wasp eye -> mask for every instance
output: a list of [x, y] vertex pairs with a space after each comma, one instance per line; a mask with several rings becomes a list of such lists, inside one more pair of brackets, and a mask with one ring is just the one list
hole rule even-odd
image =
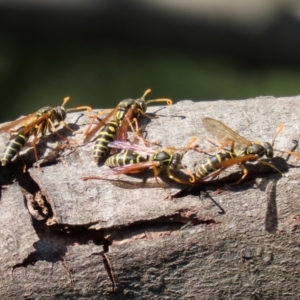
[[273, 148], [271, 144], [267, 142], [265, 142], [264, 145], [266, 153], [266, 156], [269, 158], [273, 158], [274, 154]]

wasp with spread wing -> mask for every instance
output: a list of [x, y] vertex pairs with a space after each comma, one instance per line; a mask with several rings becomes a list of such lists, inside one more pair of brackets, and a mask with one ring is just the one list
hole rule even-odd
[[169, 105], [173, 104], [171, 99], [157, 99], [145, 101], [145, 96], [152, 91], [148, 89], [141, 98], [135, 99], [126, 99], [122, 101], [104, 118], [91, 129], [91, 127], [94, 122], [94, 118], [84, 134], [85, 134], [84, 144], [85, 143], [89, 142], [97, 133], [97, 137], [95, 139], [95, 143], [93, 152], [93, 156], [94, 160], [98, 163], [102, 160], [109, 154], [110, 150], [108, 144], [115, 140], [126, 141], [127, 139], [127, 132], [132, 121], [142, 115], [143, 116], [149, 117], [146, 113], [147, 106], [149, 103], [160, 102], [165, 102]]
[[40, 135], [45, 135], [49, 132], [56, 132], [56, 129], [54, 123], [63, 123], [68, 129], [72, 130], [64, 121], [68, 112], [79, 110], [85, 110], [91, 111], [92, 109], [88, 106], [83, 106], [66, 110], [64, 107], [70, 98], [66, 97], [63, 102], [62, 106], [52, 107], [44, 107], [40, 109], [34, 113], [16, 120], [5, 125], [0, 128], [0, 133], [5, 132], [10, 132], [11, 137], [5, 147], [1, 161], [1, 165], [4, 166], [8, 164], [19, 152], [24, 146], [30, 137], [33, 136], [32, 144], [34, 148], [35, 158], [38, 163], [38, 157], [36, 147], [36, 142]]
[[[196, 140], [193, 138], [185, 148], [181, 149], [171, 148], [155, 149], [145, 146], [124, 141], [116, 141], [109, 143], [109, 147], [123, 150], [123, 152], [113, 155], [106, 160], [105, 165], [112, 169], [102, 171], [101, 176], [91, 176], [83, 177], [83, 180], [94, 179], [102, 179], [111, 175], [139, 173], [152, 168], [156, 181], [160, 184], [157, 177], [161, 171], [165, 170], [169, 178], [179, 183], [186, 184], [192, 184], [195, 180], [194, 175], [184, 166], [182, 164], [183, 155], [189, 150], [194, 148], [193, 142]], [[172, 173], [178, 171], [183, 168], [186, 174], [190, 177], [188, 181], [183, 180]]]
[[273, 158], [274, 152], [273, 145], [276, 138], [283, 128], [282, 124], [271, 144], [267, 142], [263, 143], [259, 141], [252, 142], [243, 137], [223, 123], [213, 118], [203, 118], [202, 121], [203, 125], [208, 132], [215, 136], [223, 147], [229, 145], [231, 149], [228, 151], [221, 152], [208, 159], [206, 163], [200, 165], [197, 169], [195, 176], [197, 179], [202, 180], [210, 176], [214, 176], [229, 167], [235, 164], [241, 164], [243, 175], [235, 184], [239, 183], [245, 179], [248, 173], [248, 171], [244, 164], [246, 161], [257, 161], [274, 169], [281, 174], [283, 173], [271, 163], [261, 160], [265, 156], [268, 158]]

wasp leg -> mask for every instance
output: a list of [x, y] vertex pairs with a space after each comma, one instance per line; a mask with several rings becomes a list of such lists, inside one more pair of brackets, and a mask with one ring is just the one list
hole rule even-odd
[[[88, 117], [96, 119], [94, 118], [98, 118], [98, 120], [102, 120], [98, 117], [103, 114], [107, 114], [111, 112], [113, 110], [111, 109], [104, 109], [102, 110], [97, 112], [96, 114], [92, 114], [88, 115]], [[91, 111], [87, 111], [90, 113], [92, 113], [92, 108]]]
[[249, 172], [247, 168], [246, 168], [244, 164], [241, 164], [242, 172], [243, 174], [241, 178], [236, 182], [229, 184], [230, 185], [236, 185], [240, 183], [245, 179]]
[[[139, 140], [141, 141], [148, 147], [150, 147], [150, 145], [154, 145], [161, 146], [158, 142], [152, 141], [149, 140], [144, 138], [142, 134], [139, 132], [141, 131], [138, 125], [138, 121], [137, 118], [134, 118], [130, 123], [130, 120], [126, 117], [130, 127], [134, 135], [134, 142], [135, 140]], [[135, 129], [133, 128], [133, 124], [135, 124]]]
[[92, 120], [89, 125], [84, 134], [87, 135], [88, 135], [90, 131], [95, 119], [98, 118], [98, 114], [93, 116], [88, 116], [92, 118]]
[[[68, 112], [66, 113], [77, 111], [83, 110], [87, 110], [89, 118], [90, 116], [91, 115], [93, 110], [92, 109], [90, 106], [80, 106], [78, 107], [65, 110]], [[81, 130], [77, 131], [72, 130], [64, 121], [62, 122], [67, 129], [76, 134], [78, 133], [82, 133], [82, 131]]]
[[[34, 151], [35, 157], [39, 170], [42, 171], [42, 169], [38, 161], [39, 160], [37, 150], [36, 145], [38, 138], [38, 137], [41, 132], [42, 126], [40, 125], [36, 131], [34, 135], [34, 137], [32, 141], [32, 144], [34, 148]], [[49, 118], [47, 121], [50, 125], [53, 133], [54, 133], [58, 135], [60, 139], [64, 140], [68, 140], [68, 139], [60, 135], [57, 131], [53, 123]], [[73, 132], [73, 130], [64, 122], [60, 122], [62, 123], [70, 130]]]
[[212, 152], [218, 152], [222, 149], [226, 147], [230, 144], [232, 150], [233, 148], [233, 142], [231, 141], [225, 141], [222, 143], [218, 143], [207, 137], [204, 137], [207, 141], [216, 146], [219, 145], [218, 147], [209, 149], [198, 149], [199, 146], [197, 145], [194, 146], [193, 150], [194, 150], [201, 153]]
[[215, 178], [224, 171], [227, 167], [223, 167], [204, 177], [196, 180], [198, 181], [196, 182], [201, 182], [209, 178], [213, 179]]
[[196, 179], [194, 174], [185, 166], [183, 166], [185, 174], [186, 174], [190, 177], [189, 180], [189, 184], [194, 183], [195, 183]]
[[258, 159], [258, 163], [269, 166], [270, 167], [277, 171], [279, 173], [284, 177], [284, 175], [276, 166], [271, 163], [265, 161], [259, 160]]
[[38, 136], [40, 133], [42, 128], [41, 124], [36, 131], [34, 135], [34, 137], [32, 141], [32, 143], [34, 150], [35, 157], [38, 168], [41, 171], [43, 171], [38, 161], [38, 155], [36, 145], [37, 139], [38, 141]]
[[[234, 185], [238, 184], [244, 180], [248, 174], [249, 173], [247, 168], [246, 168], [244, 164], [241, 164], [241, 166], [243, 174], [241, 178], [236, 182], [232, 184], [229, 185]], [[272, 168], [278, 172], [283, 176], [285, 175], [274, 165], [268, 162], [262, 161], [263, 160], [258, 160], [258, 163], [268, 166]]]
[[172, 196], [166, 189], [163, 183], [161, 182], [159, 182], [158, 177], [158, 176], [160, 172], [160, 171], [157, 167], [153, 166], [152, 168], [155, 179], [158, 184], [163, 189], [166, 194], [167, 195], [165, 199], [167, 199], [172, 200]]
[[193, 174], [189, 172], [190, 177], [191, 175], [190, 181], [186, 181], [179, 178], [173, 175], [169, 169], [168, 167], [166, 170], [169, 178], [173, 180], [178, 183], [185, 184], [190, 184], [195, 181], [195, 178]]
[[[72, 131], [70, 132], [77, 134], [75, 133], [79, 133], [81, 132], [74, 131], [68, 124], [63, 121], [59, 124], [61, 124], [65, 127], [70, 131]], [[58, 133], [58, 137], [59, 135], [61, 139], [62, 138], [64, 137], [60, 136], [57, 131], [55, 129], [54, 133], [55, 131], [57, 135]]]
[[[102, 114], [107, 114], [111, 112], [113, 110], [111, 109], [104, 109], [106, 110], [102, 110], [97, 113], [93, 115], [91, 114], [87, 116], [90, 118], [92, 118], [92, 120], [87, 128], [84, 133], [85, 136], [89, 134], [91, 130], [91, 128], [94, 123], [95, 119], [98, 119], [99, 123], [101, 120], [98, 116]], [[99, 129], [101, 129], [100, 127]]]
[[155, 119], [159, 117], [156, 116], [152, 117], [150, 116], [140, 109], [137, 109], [137, 114], [147, 118], [150, 119]]
[[[49, 119], [47, 120], [51, 127], [53, 133], [57, 134], [59, 138], [63, 140], [67, 140], [68, 139], [60, 135], [57, 131], [55, 126], [51, 120]], [[64, 125], [62, 126], [64, 126], [69, 130], [72, 132], [73, 132], [75, 131], [71, 129], [70, 126], [63, 121], [59, 123]]]

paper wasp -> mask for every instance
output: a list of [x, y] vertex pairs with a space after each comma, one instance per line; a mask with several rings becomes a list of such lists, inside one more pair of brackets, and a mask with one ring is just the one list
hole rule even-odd
[[34, 148], [35, 158], [38, 163], [38, 156], [37, 152], [36, 145], [37, 140], [40, 135], [42, 136], [47, 134], [47, 132], [57, 132], [54, 124], [55, 122], [59, 123], [63, 123], [68, 129], [72, 130], [64, 121], [66, 118], [67, 112], [78, 110], [85, 110], [91, 111], [92, 109], [87, 106], [83, 106], [66, 110], [64, 107], [70, 98], [66, 97], [63, 102], [61, 106], [53, 107], [44, 107], [40, 109], [36, 112], [24, 117], [20, 118], [1, 127], [0, 128], [0, 132], [10, 132], [11, 136], [10, 139], [6, 145], [4, 151], [1, 161], [1, 165], [4, 166], [12, 160], [19, 152], [23, 148], [30, 137], [33, 136], [32, 144]]
[[[196, 138], [193, 138], [184, 149], [180, 149], [172, 148], [170, 147], [156, 150], [146, 146], [124, 141], [115, 141], [108, 144], [109, 147], [123, 150], [123, 152], [114, 155], [110, 157], [105, 161], [105, 165], [111, 168], [102, 172], [100, 176], [92, 176], [84, 177], [83, 180], [94, 179], [102, 179], [111, 175], [139, 173], [149, 169], [153, 170], [154, 175], [156, 182], [164, 188], [159, 182], [157, 177], [161, 171], [165, 170], [169, 178], [179, 183], [186, 184], [192, 184], [195, 180], [194, 175], [184, 166], [182, 164], [183, 155], [189, 150], [194, 148], [193, 144]], [[173, 174], [173, 172], [179, 171], [181, 168], [185, 169], [185, 173], [190, 176], [189, 181], [183, 180]], [[181, 153], [177, 152], [178, 150], [183, 152]], [[169, 198], [171, 196], [167, 193]]]
[[283, 125], [280, 126], [271, 145], [267, 142], [263, 143], [259, 141], [252, 142], [243, 137], [223, 123], [213, 118], [203, 118], [202, 123], [206, 130], [217, 138], [221, 144], [221, 148], [227, 145], [231, 147], [230, 151], [221, 152], [215, 155], [197, 168], [195, 176], [198, 180], [202, 180], [210, 176], [210, 175], [215, 176], [230, 166], [240, 163], [241, 165], [243, 176], [235, 183], [237, 184], [244, 180], [248, 174], [248, 171], [244, 164], [246, 161], [257, 161], [274, 169], [281, 174], [283, 173], [271, 163], [261, 160], [265, 156], [268, 158], [273, 158], [274, 152], [273, 145], [276, 138], [283, 128]]
[[165, 102], [169, 105], [173, 104], [171, 99], [157, 99], [145, 101], [145, 96], [151, 92], [151, 89], [147, 89], [141, 98], [135, 99], [126, 99], [120, 102], [110, 113], [91, 129], [92, 124], [95, 118], [93, 120], [88, 128], [84, 134], [86, 135], [84, 143], [88, 142], [97, 134], [93, 152], [93, 156], [94, 160], [98, 163], [106, 157], [110, 151], [108, 144], [114, 140], [127, 141], [127, 132], [132, 121], [142, 115], [143, 116], [149, 117], [146, 113], [147, 106], [149, 103], [160, 102]]

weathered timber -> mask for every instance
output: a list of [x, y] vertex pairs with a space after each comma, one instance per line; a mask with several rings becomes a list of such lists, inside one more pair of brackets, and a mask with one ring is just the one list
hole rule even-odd
[[[35, 167], [33, 149], [29, 147], [20, 153], [28, 168], [27, 174], [22, 172], [24, 162], [19, 158], [1, 170], [0, 239], [1, 254], [0, 299], [297, 299], [300, 295], [299, 274], [300, 177], [299, 164], [295, 157], [277, 151], [272, 162], [284, 173], [284, 177], [270, 168], [254, 163], [248, 164], [251, 175], [242, 183], [235, 186], [228, 185], [241, 176], [239, 166], [229, 168], [212, 181], [192, 187], [175, 183], [162, 173], [160, 177], [169, 192], [175, 196], [172, 200], [166, 200], [164, 190], [157, 184], [150, 171], [133, 176], [113, 176], [106, 180], [82, 180], [82, 176], [99, 175], [105, 166], [97, 167], [91, 157], [93, 143], [82, 145], [82, 134], [73, 134], [64, 129], [58, 129], [60, 134], [68, 137], [68, 143], [54, 134], [41, 138], [38, 144], [39, 156], [43, 171]], [[285, 128], [275, 141], [275, 148], [281, 150], [291, 150], [294, 146], [293, 140], [299, 140], [300, 128], [300, 97], [286, 98], [260, 97], [246, 100], [201, 102], [183, 101], [168, 107], [149, 107], [148, 111], [159, 118], [150, 119], [142, 118], [140, 123], [146, 131], [147, 139], [158, 142], [163, 146], [182, 148], [196, 135], [200, 148], [207, 149], [213, 147], [204, 137], [214, 138], [204, 130], [201, 121], [202, 117], [210, 117], [220, 120], [250, 140], [259, 140], [272, 142], [279, 124], [283, 123]], [[85, 129], [90, 119], [83, 113], [74, 113], [67, 116], [67, 121], [74, 130]], [[190, 151], [184, 157], [183, 163], [193, 170], [196, 163], [203, 162], [208, 158], [207, 154]], [[9, 136], [3, 132], [0, 136], [0, 146], [2, 150]]]

